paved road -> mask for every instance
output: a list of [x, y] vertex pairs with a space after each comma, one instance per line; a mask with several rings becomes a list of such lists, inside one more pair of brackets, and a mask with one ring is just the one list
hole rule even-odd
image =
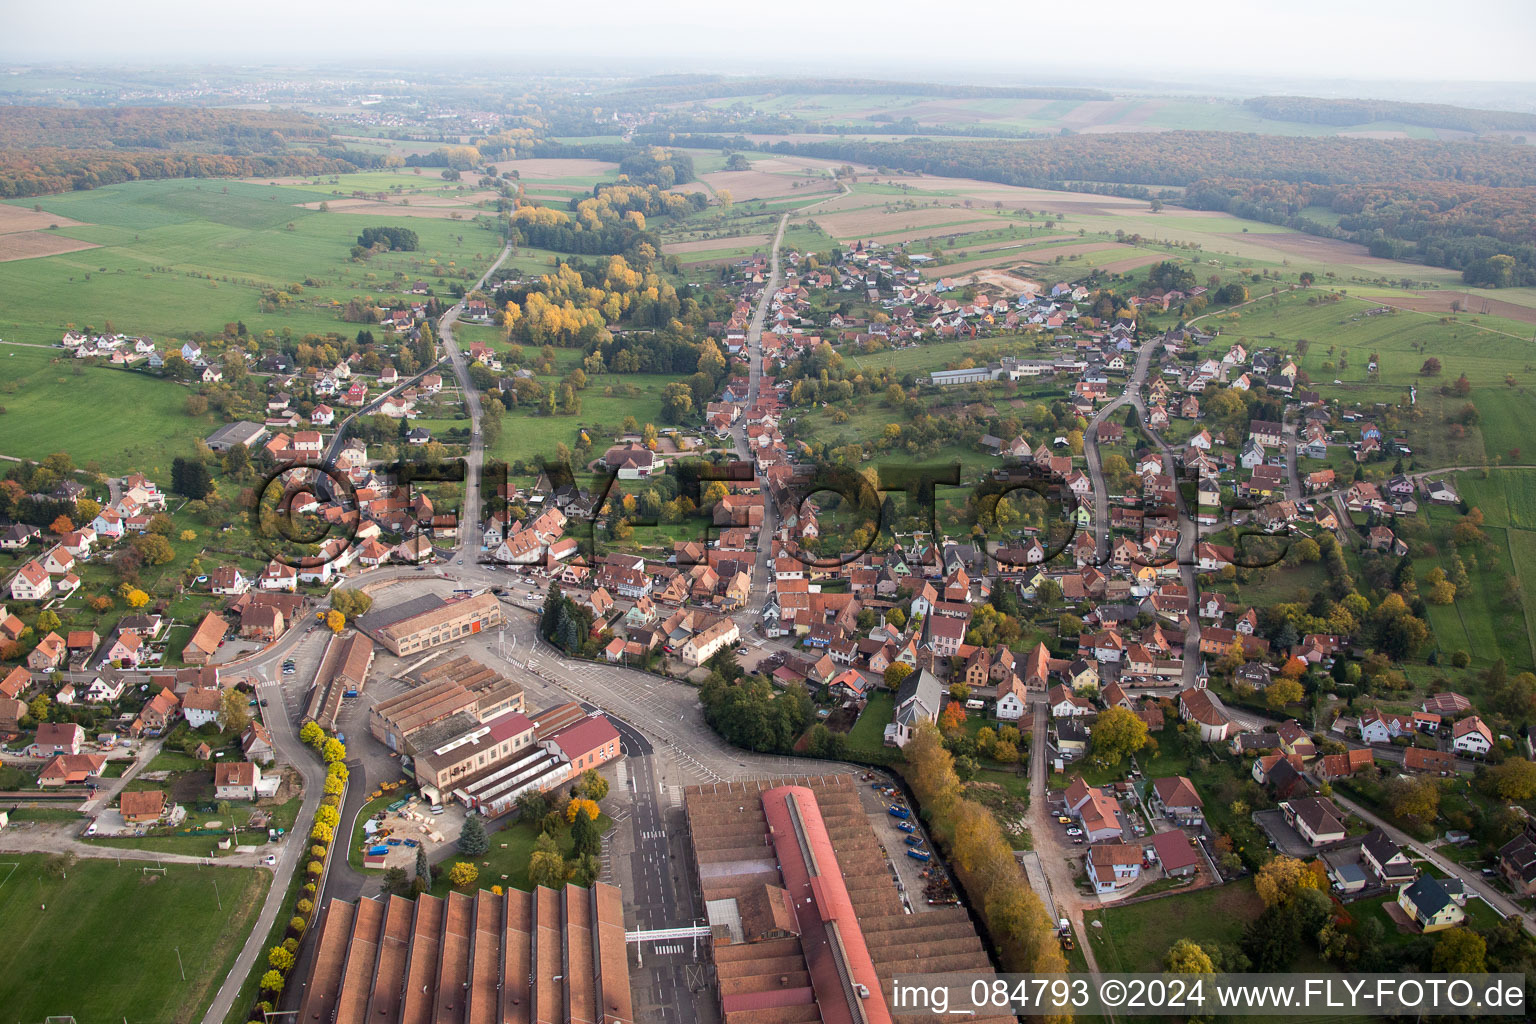
[[[264, 720], [271, 735], [276, 761], [294, 766], [303, 778], [303, 799], [290, 836], [281, 845], [272, 883], [257, 919], [225, 981], [203, 1019], [203, 1024], [220, 1024], [229, 1013], [242, 984], [265, 951], [263, 945], [284, 902], [292, 875], [302, 865], [307, 849], [306, 839], [321, 800], [325, 771], [319, 759], [299, 741], [294, 721], [284, 706], [276, 668], [285, 655], [274, 650], [243, 665], [245, 671], [257, 678], [257, 696], [269, 700]], [[345, 858], [346, 839], [342, 838], [333, 849], [333, 854]]]
[[[748, 333], [749, 363], [749, 385], [746, 405], [749, 409], [756, 405], [759, 396], [764, 364], [762, 337], [773, 296], [780, 286], [781, 278], [780, 251], [789, 213], [781, 216], [775, 235], [770, 255], [770, 273], [761, 292]], [[777, 508], [765, 493], [763, 522], [759, 531], [757, 563], [746, 609], [746, 622], [751, 623], [757, 620], [766, 601], [771, 573], [772, 543], [777, 527]], [[744, 417], [733, 429], [738, 458], [752, 459], [745, 432], [746, 423]]]
[[[1094, 496], [1095, 535], [1099, 564], [1108, 559], [1110, 511], [1095, 428], [1111, 413], [1130, 402], [1137, 410], [1142, 428], [1157, 446], [1163, 458], [1165, 473], [1177, 481], [1178, 470], [1173, 451], [1157, 432], [1147, 426], [1147, 411], [1142, 392], [1150, 370], [1152, 357], [1164, 339], [1159, 335], [1142, 342], [1136, 362], [1124, 392], [1094, 415], [1085, 434], [1084, 449]], [[1183, 683], [1186, 689], [1197, 684], [1201, 660], [1199, 653], [1200, 628], [1197, 608], [1199, 591], [1195, 564], [1195, 552], [1199, 537], [1198, 524], [1188, 508], [1181, 490], [1176, 490], [1176, 497], [1180, 537], [1177, 549], [1181, 581], [1188, 593], [1187, 626], [1184, 638]]]
[[[479, 553], [481, 492], [481, 476], [484, 463], [484, 443], [481, 429], [482, 405], [480, 393], [474, 386], [468, 374], [469, 363], [454, 339], [452, 329], [464, 307], [462, 300], [443, 314], [438, 323], [438, 337], [443, 345], [462, 391], [471, 422], [471, 440], [459, 519], [458, 539], [455, 547], [463, 559], [466, 546], [471, 559]], [[512, 248], [510, 242], [469, 291], [479, 290], [510, 255]]]
[[1073, 849], [1062, 842], [1063, 833], [1049, 809], [1047, 737], [1048, 721], [1046, 703], [1042, 700], [1035, 705], [1031, 746], [1029, 818], [1038, 861], [1048, 884], [1048, 892], [1039, 895], [1055, 908], [1055, 913], [1069, 921], [1076, 935], [1078, 946], [1091, 973], [1096, 974], [1100, 972], [1084, 920], [1085, 900], [1078, 890], [1069, 858]]

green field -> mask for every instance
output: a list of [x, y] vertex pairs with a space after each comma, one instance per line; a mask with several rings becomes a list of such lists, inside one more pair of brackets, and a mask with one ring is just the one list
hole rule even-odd
[[[108, 322], [124, 333], [183, 338], [197, 331], [218, 332], [227, 322], [242, 321], [256, 331], [289, 329], [296, 334], [346, 330], [333, 305], [362, 294], [401, 294], [401, 283], [422, 277], [432, 283], [485, 266], [500, 248], [498, 237], [471, 222], [413, 216], [408, 208], [375, 216], [309, 210], [299, 204], [318, 201], [310, 187], [172, 180], [126, 184], [17, 202], [83, 223], [58, 228], [58, 234], [98, 244], [101, 248], [0, 264], [0, 291], [8, 297], [0, 316], [0, 338], [53, 345], [66, 325], [103, 327]], [[421, 238], [419, 251], [381, 254], [366, 263], [352, 263], [349, 252], [362, 228], [386, 223], [409, 225]], [[265, 313], [257, 308], [262, 286], [284, 287], [308, 281], [284, 311]]]
[[[517, 821], [498, 831], [489, 833], [490, 850], [480, 858], [468, 858], [456, 855], [433, 865], [434, 881], [433, 894], [445, 898], [451, 888], [447, 879], [448, 872], [455, 862], [470, 861], [480, 870], [476, 887], [486, 889], [498, 885], [526, 890], [530, 888], [528, 873], [528, 862], [539, 834], [538, 823]], [[563, 856], [570, 859], [573, 847], [570, 830], [565, 827], [555, 836]], [[613, 821], [605, 814], [600, 814], [597, 820], [599, 834], [605, 834], [613, 828]]]
[[0, 1003], [8, 1020], [40, 1021], [47, 1015], [72, 1015], [79, 1024], [111, 1024], [124, 1019], [180, 1024], [198, 1020], [229, 972], [263, 899], [272, 876], [258, 869], [170, 865], [163, 876], [143, 873], [144, 862], [88, 859], [73, 862], [62, 879], [48, 875], [42, 855], [23, 855], [0, 863], [0, 925], [7, 938], [0, 960]]
[[[490, 455], [511, 462], [518, 460], [530, 461], [541, 457], [554, 460], [558, 443], [573, 449], [577, 446], [579, 430], [586, 429], [592, 442], [592, 457], [599, 457], [614, 440], [626, 415], [633, 415], [641, 426], [650, 422], [659, 428], [665, 426], [661, 418], [662, 398], [666, 385], [676, 378], [654, 374], [600, 374], [592, 377], [588, 388], [581, 392], [582, 410], [579, 415], [557, 414], [549, 417], [531, 408], [513, 408], [504, 416], [500, 438]], [[561, 374], [539, 377], [546, 389], [559, 386]], [[626, 383], [640, 390], [634, 397], [624, 393]], [[613, 394], [604, 394], [611, 386]]]
[[1101, 968], [1113, 972], [1160, 972], [1168, 947], [1182, 937], [1204, 944], [1212, 942], [1228, 945], [1237, 943], [1247, 922], [1258, 916], [1262, 906], [1249, 877], [1230, 884], [1123, 906], [1114, 906], [1086, 913], [1085, 921], [1102, 920], [1103, 928], [1086, 928]]
[[863, 752], [880, 752], [884, 750], [884, 729], [891, 722], [894, 708], [894, 699], [890, 691], [878, 690], [871, 694], [866, 705], [854, 727], [848, 732], [847, 737], [850, 752], [857, 754]]
[[99, 461], [104, 471], [116, 475], [135, 470], [168, 482], [172, 457], [193, 452], [195, 441], [213, 431], [220, 422], [210, 413], [191, 418], [183, 408], [190, 389], [140, 372], [103, 367], [85, 367], [64, 356], [62, 351], [0, 344], [0, 405], [5, 411], [0, 420], [0, 455], [39, 459], [58, 451], [68, 451], [80, 466]]

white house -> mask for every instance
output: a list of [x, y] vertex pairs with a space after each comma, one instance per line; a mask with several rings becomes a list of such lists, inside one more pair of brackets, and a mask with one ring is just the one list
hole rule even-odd
[[1489, 752], [1493, 744], [1492, 732], [1478, 716], [1472, 716], [1455, 722], [1452, 732], [1452, 748], [1459, 754], [1473, 756], [1483, 756]]
[[37, 560], [31, 560], [21, 567], [11, 581], [10, 591], [13, 598], [22, 601], [43, 601], [52, 590], [52, 582], [48, 573]]
[[186, 720], [194, 729], [210, 723], [217, 724], [222, 711], [222, 692], [221, 688], [195, 686], [182, 695], [181, 709]]
[[230, 763], [218, 763], [215, 768], [215, 799], [220, 800], [241, 800], [254, 801], [257, 797], [257, 792], [261, 779], [260, 766], [248, 761]]
[[124, 681], [117, 678], [106, 678], [98, 676], [87, 686], [84, 692], [84, 700], [89, 703], [104, 703], [114, 701], [121, 697], [125, 687]]
[[1139, 877], [1142, 861], [1141, 849], [1122, 843], [1099, 843], [1090, 847], [1087, 868], [1087, 872], [1096, 893], [1102, 895], [1115, 892], [1128, 887]]
[[1024, 698], [1024, 688], [1022, 682], [1014, 676], [1006, 688], [1000, 687], [1000, 695], [997, 700], [995, 712], [997, 718], [1003, 720], [1016, 721], [1022, 718], [1027, 710]]

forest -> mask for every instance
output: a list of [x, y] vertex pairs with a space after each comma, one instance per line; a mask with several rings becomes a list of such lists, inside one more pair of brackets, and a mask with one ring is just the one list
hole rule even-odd
[[1536, 130], [1536, 114], [1469, 108], [1445, 104], [1414, 103], [1380, 100], [1344, 99], [1286, 96], [1262, 96], [1244, 100], [1245, 107], [1264, 118], [1302, 123], [1346, 126], [1382, 121], [1469, 132]]
[[59, 107], [0, 107], [0, 199], [88, 189], [142, 179], [340, 174], [377, 165], [378, 157], [333, 144], [327, 128], [300, 114], [176, 107], [73, 110]]
[[969, 177], [1006, 184], [1060, 189], [1074, 182], [1107, 182], [1159, 186], [1183, 186], [1214, 177], [1324, 184], [1355, 184], [1385, 181], [1444, 181], [1502, 187], [1536, 186], [1536, 148], [1496, 143], [1275, 136], [1209, 131], [1176, 131], [1065, 136], [1033, 141], [993, 140], [955, 142], [918, 138], [894, 142], [854, 140], [765, 143], [761, 148], [775, 152], [853, 162], [949, 177]]
[[1113, 94], [1094, 88], [982, 86], [845, 78], [728, 77], [717, 75], [670, 75], [639, 79], [613, 97], [624, 101], [626, 105], [672, 103], [732, 96], [747, 96], [765, 94], [870, 94], [975, 99], [1111, 100]]
[[[1367, 245], [1373, 255], [1384, 258], [1411, 259], [1462, 271], [1467, 284], [1490, 287], [1536, 284], [1536, 188], [1499, 188], [1447, 182], [1398, 182], [1335, 186], [1225, 179], [1196, 181], [1188, 187], [1182, 202], [1195, 209], [1222, 210], [1237, 216], [1274, 223], [1313, 234], [1351, 240]], [[1322, 207], [1338, 215], [1336, 226], [1307, 215], [1306, 209]]]

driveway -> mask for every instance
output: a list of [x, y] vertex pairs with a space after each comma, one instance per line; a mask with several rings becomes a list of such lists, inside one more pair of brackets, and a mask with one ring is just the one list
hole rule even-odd
[[1285, 819], [1284, 813], [1280, 810], [1273, 808], [1254, 812], [1252, 818], [1273, 841], [1277, 852], [1295, 858], [1312, 858], [1317, 852]]

